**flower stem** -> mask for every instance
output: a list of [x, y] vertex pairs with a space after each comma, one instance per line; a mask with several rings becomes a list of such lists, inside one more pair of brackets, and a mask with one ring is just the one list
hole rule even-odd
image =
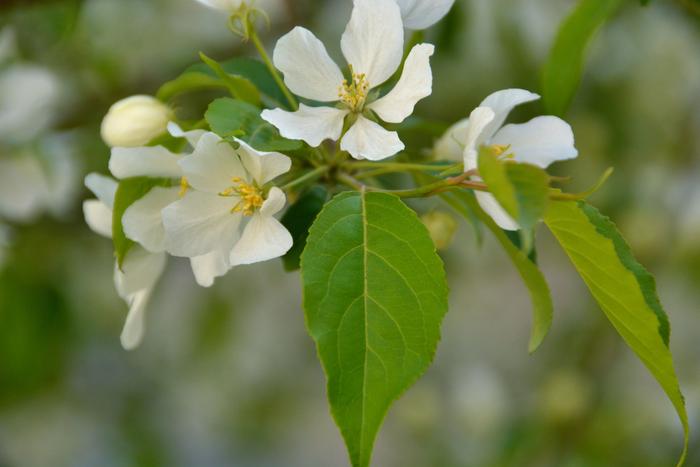
[[298, 108], [298, 103], [295, 97], [291, 93], [283, 81], [277, 70], [274, 66], [261, 41], [260, 40], [254, 27], [250, 29], [250, 37], [261, 58], [270, 72], [274, 80], [284, 95], [292, 109], [296, 111]]
[[304, 184], [308, 182], [312, 182], [316, 180], [322, 176], [330, 170], [330, 166], [322, 166], [316, 168], [293, 180], [281, 187], [282, 191], [288, 191], [296, 187]]
[[350, 175], [345, 173], [338, 174], [337, 179], [340, 182], [359, 191], [363, 189], [368, 192], [375, 192], [391, 194], [396, 196], [410, 198], [431, 196], [450, 189], [457, 188], [468, 188], [480, 191], [486, 191], [488, 190], [485, 184], [468, 180], [472, 173], [468, 172], [455, 177], [442, 180], [419, 187], [411, 189], [401, 190], [387, 190], [376, 187], [366, 185], [361, 182]]

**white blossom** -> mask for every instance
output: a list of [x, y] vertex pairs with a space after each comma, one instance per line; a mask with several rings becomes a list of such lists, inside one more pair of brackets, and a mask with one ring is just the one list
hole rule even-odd
[[178, 161], [189, 186], [183, 197], [163, 210], [163, 219], [166, 231], [167, 251], [175, 256], [194, 257], [216, 253], [231, 266], [265, 261], [285, 254], [292, 246], [291, 234], [273, 217], [285, 206], [285, 195], [278, 187], [271, 187], [268, 192], [264, 186], [273, 179], [290, 170], [291, 160], [283, 154], [259, 152], [240, 140], [235, 140], [240, 148], [236, 149], [213, 133], [206, 133], [199, 140], [193, 153]]
[[173, 111], [166, 105], [153, 97], [145, 95], [137, 95], [120, 100], [111, 106], [101, 125], [101, 135], [105, 143], [111, 147], [132, 147], [143, 146], [155, 138], [165, 133], [168, 122], [173, 118]]
[[[120, 338], [123, 347], [128, 350], [136, 348], [142, 341], [145, 329], [145, 312], [153, 290], [164, 269], [166, 258], [164, 253], [150, 253], [139, 246], [134, 246], [126, 254], [121, 269], [115, 264], [114, 277], [115, 286], [120, 296], [130, 308]], [[86, 222], [94, 232], [108, 238], [112, 238], [112, 215], [117, 182], [108, 177], [93, 173], [88, 175], [85, 180], [85, 185], [96, 195], [97, 199], [88, 200], [83, 203], [83, 210]]]
[[[350, 80], [345, 80], [340, 69], [329, 56], [322, 42], [306, 29], [297, 27], [277, 41], [273, 56], [274, 65], [284, 73], [284, 80], [289, 89], [301, 97], [327, 103], [339, 102], [339, 106], [325, 106], [313, 107], [302, 104], [296, 113], [277, 109], [263, 111], [262, 117], [279, 129], [280, 133], [287, 138], [303, 140], [312, 146], [319, 146], [325, 139], [341, 140], [341, 148], [357, 159], [381, 160], [400, 152], [404, 147], [396, 132], [384, 129], [376, 120], [375, 115], [385, 122], [400, 123], [413, 113], [416, 103], [432, 93], [432, 77], [429, 59], [434, 51], [434, 45], [420, 44], [412, 48], [405, 62], [402, 74], [395, 87], [379, 99], [375, 90], [393, 76], [400, 65], [403, 55], [404, 30], [399, 7], [393, 0], [355, 0], [352, 14], [341, 40], [341, 49], [350, 69]], [[345, 123], [350, 127], [343, 133]]]
[[454, 4], [454, 0], [395, 0], [398, 4], [400, 8], [404, 25], [407, 29], [416, 30], [426, 29], [438, 22], [447, 14]]
[[[557, 161], [575, 158], [579, 154], [574, 145], [573, 132], [569, 124], [555, 116], [539, 116], [525, 123], [503, 125], [510, 111], [517, 105], [539, 99], [539, 95], [520, 89], [506, 89], [490, 95], [465, 119], [453, 125], [435, 145], [435, 152], [437, 156], [463, 160], [465, 172], [478, 168], [478, 148], [483, 145], [496, 145], [508, 148], [507, 152], [516, 162], [529, 163], [544, 168]], [[518, 230], [519, 226], [505, 211], [490, 193], [476, 191], [476, 196], [481, 206], [501, 228], [508, 230]]]

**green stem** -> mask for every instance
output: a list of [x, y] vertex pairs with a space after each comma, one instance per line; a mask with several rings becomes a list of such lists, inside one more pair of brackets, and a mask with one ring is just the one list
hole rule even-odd
[[466, 180], [472, 173], [465, 173], [455, 177], [442, 180], [436, 182], [412, 189], [400, 190], [387, 190], [372, 186], [368, 186], [346, 173], [342, 173], [337, 176], [338, 181], [346, 185], [359, 191], [363, 189], [368, 192], [375, 192], [391, 194], [401, 197], [411, 198], [412, 197], [425, 197], [434, 195], [450, 189], [462, 187], [474, 189], [480, 191], [486, 191], [487, 189], [483, 183]]
[[316, 168], [293, 180], [281, 187], [282, 191], [288, 191], [293, 188], [311, 181], [315, 181], [330, 170], [330, 166], [322, 166]]
[[271, 60], [259, 38], [254, 27], [250, 27], [250, 37], [260, 56], [267, 67], [276, 83], [281, 90], [293, 110], [298, 110], [298, 103], [295, 97], [291, 93], [283, 81], [280, 75]]
[[351, 169], [349, 168], [393, 169], [399, 171], [430, 171], [434, 172], [452, 170], [460, 167], [461, 164], [446, 165], [430, 164], [403, 163], [399, 162], [355, 162], [351, 161], [343, 164], [344, 168]]

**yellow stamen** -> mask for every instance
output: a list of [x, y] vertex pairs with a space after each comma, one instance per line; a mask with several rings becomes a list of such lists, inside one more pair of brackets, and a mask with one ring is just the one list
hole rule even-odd
[[495, 156], [500, 156], [504, 154], [510, 149], [510, 145], [497, 145], [495, 144], [490, 146]]
[[370, 88], [370, 86], [364, 73], [355, 73], [351, 64], [350, 66], [351, 80], [350, 83], [345, 79], [339, 88], [338, 96], [341, 102], [351, 109], [354, 112], [358, 112], [362, 111], [364, 105]]
[[262, 190], [254, 184], [247, 183], [239, 177], [234, 177], [230, 180], [235, 184], [219, 193], [220, 196], [229, 197], [235, 196], [240, 198], [240, 201], [231, 209], [231, 213], [240, 212], [246, 216], [250, 216], [263, 205], [264, 201]]
[[185, 195], [189, 187], [189, 185], [186, 177], [182, 176], [180, 182], [180, 189], [178, 195], [181, 199]]

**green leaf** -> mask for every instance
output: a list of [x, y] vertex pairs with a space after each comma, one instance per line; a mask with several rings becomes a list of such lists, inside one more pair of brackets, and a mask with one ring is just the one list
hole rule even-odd
[[292, 151], [302, 147], [302, 141], [284, 139], [279, 133], [277, 129], [260, 117], [260, 109], [246, 102], [229, 98], [220, 98], [210, 104], [205, 116], [213, 132], [226, 139], [242, 130], [243, 134], [240, 138], [255, 148], [261, 151]]
[[562, 116], [566, 111], [580, 82], [586, 49], [597, 31], [617, 10], [625, 0], [580, 0], [573, 12], [566, 18], [560, 26], [548, 59], [543, 71], [542, 84], [542, 92], [544, 104], [547, 112]]
[[529, 252], [533, 244], [533, 229], [539, 220], [544, 216], [549, 200], [549, 178], [546, 172], [537, 166], [500, 159], [491, 148], [485, 147], [480, 149], [478, 161], [479, 167], [479, 174], [487, 185], [490, 191], [499, 203], [510, 216], [515, 219], [521, 228], [521, 235], [523, 250]]
[[153, 188], [158, 186], [165, 187], [172, 186], [172, 180], [165, 178], [134, 177], [121, 180], [118, 185], [115, 195], [113, 211], [112, 235], [116, 259], [120, 268], [127, 253], [135, 243], [124, 234], [122, 223], [122, 217], [127, 208], [147, 194]]
[[300, 257], [305, 247], [310, 227], [322, 209], [328, 198], [328, 192], [323, 186], [316, 186], [306, 192], [293, 204], [289, 208], [281, 219], [281, 223], [285, 226], [292, 236], [294, 242], [292, 247], [282, 258], [285, 269], [289, 272], [300, 268]]
[[628, 245], [613, 223], [596, 209], [584, 202], [552, 202], [545, 219], [546, 224], [564, 249], [596, 300], [612, 324], [627, 344], [638, 356], [660, 384], [678, 413], [685, 435], [685, 443], [679, 466], [684, 462], [688, 441], [688, 422], [684, 401], [675, 372], [669, 344], [670, 328], [668, 320], [657, 295], [654, 277], [634, 258]]
[[175, 79], [167, 82], [162, 85], [156, 93], [156, 97], [162, 101], [168, 101], [178, 95], [189, 92], [222, 88], [226, 87], [222, 80], [209, 74], [196, 71], [186, 71]]
[[346, 442], [353, 467], [367, 467], [370, 462], [373, 443], [390, 404], [422, 375], [432, 361], [440, 334], [440, 324], [447, 310], [447, 287], [443, 266], [427, 231], [416, 215], [397, 197], [391, 194], [346, 192], [338, 195], [326, 205], [311, 228], [301, 262], [304, 291], [304, 306], [308, 330], [315, 342], [328, 380], [327, 390], [332, 413]]
[[222, 65], [200, 52], [200, 57], [205, 64], [211, 68], [224, 83], [233, 97], [251, 104], [257, 106], [261, 105], [260, 94], [254, 84], [246, 78], [235, 74], [231, 74], [223, 69]]
[[[533, 310], [533, 323], [528, 348], [530, 353], [534, 352], [540, 345], [550, 330], [553, 317], [553, 306], [549, 288], [543, 275], [533, 260], [522, 251], [518, 246], [514, 244], [509, 235], [498, 226], [489, 215], [482, 210], [472, 192], [464, 190], [449, 192], [451, 199], [450, 203], [460, 214], [465, 209], [477, 217], [479, 221], [489, 229], [508, 255], [521, 276], [529, 292]], [[460, 205], [464, 207], [460, 209], [455, 207]]]

